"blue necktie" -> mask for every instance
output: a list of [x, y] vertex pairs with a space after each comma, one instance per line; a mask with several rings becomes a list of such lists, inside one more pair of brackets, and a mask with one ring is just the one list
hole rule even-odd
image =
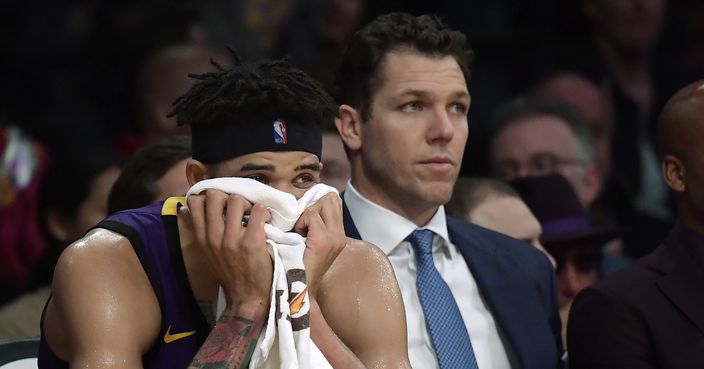
[[458, 307], [450, 289], [433, 264], [432, 245], [434, 233], [429, 230], [415, 230], [408, 238], [415, 252], [417, 264], [417, 288], [424, 314], [439, 364], [440, 369], [457, 369], [461, 368], [478, 369], [471, 342]]

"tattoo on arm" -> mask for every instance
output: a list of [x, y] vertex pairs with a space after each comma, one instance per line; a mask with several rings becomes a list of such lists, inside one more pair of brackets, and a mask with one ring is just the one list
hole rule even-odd
[[205, 342], [200, 349], [188, 369], [194, 369], [198, 368], [207, 369], [229, 369], [247, 367], [250, 358], [257, 340], [254, 336], [253, 327], [254, 322], [246, 318], [224, 314], [216, 323]]

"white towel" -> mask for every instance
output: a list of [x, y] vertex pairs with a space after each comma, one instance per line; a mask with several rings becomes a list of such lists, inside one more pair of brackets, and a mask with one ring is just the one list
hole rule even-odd
[[[270, 223], [265, 224], [264, 230], [267, 238], [268, 250], [274, 262], [274, 272], [271, 293], [271, 304], [267, 324], [261, 334], [249, 366], [250, 369], [260, 368], [293, 369], [319, 369], [331, 367], [317, 347], [310, 340], [309, 316], [310, 304], [308, 297], [303, 260], [306, 239], [295, 232], [290, 232], [303, 211], [328, 193], [338, 193], [335, 188], [322, 184], [317, 184], [310, 189], [298, 200], [292, 195], [251, 179], [236, 177], [228, 177], [200, 181], [188, 190], [187, 196], [200, 193], [208, 189], [216, 189], [227, 193], [240, 195], [253, 203], [266, 206], [272, 216]], [[225, 308], [224, 291], [220, 288], [217, 311], [218, 318]], [[272, 352], [278, 345], [278, 355]]]

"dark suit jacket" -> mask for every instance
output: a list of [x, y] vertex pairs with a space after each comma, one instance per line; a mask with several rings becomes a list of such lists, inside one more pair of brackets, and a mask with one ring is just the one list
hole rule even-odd
[[[502, 333], [509, 350], [518, 362], [511, 364], [524, 369], [550, 369], [558, 367], [562, 349], [555, 280], [552, 266], [543, 254], [522, 242], [495, 232], [452, 218], [448, 218], [448, 228], [451, 241], [463, 255], [485, 301]], [[343, 207], [345, 228], [348, 237], [361, 238], [346, 206]]]
[[704, 264], [702, 260], [704, 244], [704, 236], [696, 235], [679, 223], [664, 243], [653, 252], [622, 271], [594, 286], [584, 290], [576, 297], [570, 312], [568, 331], [568, 344], [571, 369], [619, 368], [662, 369], [704, 368]]

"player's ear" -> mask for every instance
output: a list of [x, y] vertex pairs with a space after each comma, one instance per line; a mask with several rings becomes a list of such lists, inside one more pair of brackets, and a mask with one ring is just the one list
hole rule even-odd
[[686, 176], [685, 168], [681, 160], [672, 155], [666, 155], [662, 160], [662, 174], [665, 181], [672, 190], [678, 192], [684, 192], [686, 188], [685, 183], [685, 174]]
[[193, 159], [188, 159], [186, 166], [186, 173], [189, 186], [192, 186], [196, 183], [202, 180], [209, 178], [208, 172], [205, 164], [197, 160]]
[[358, 110], [348, 105], [342, 104], [339, 109], [338, 117], [335, 118], [335, 124], [345, 146], [348, 150], [358, 150], [361, 146], [362, 141], [361, 138], [362, 121], [361, 116]]

